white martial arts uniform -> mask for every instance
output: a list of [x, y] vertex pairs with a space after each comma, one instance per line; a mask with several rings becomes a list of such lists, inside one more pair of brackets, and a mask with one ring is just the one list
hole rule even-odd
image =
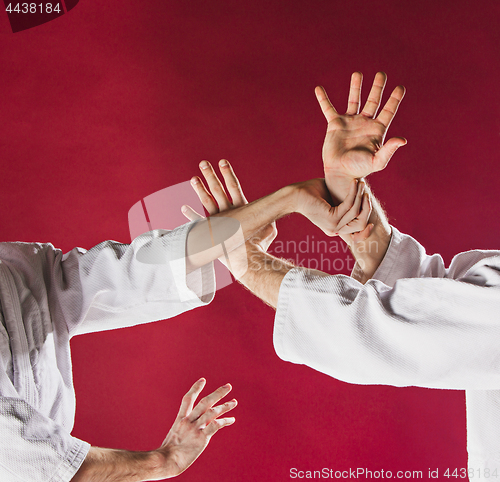
[[323, 276], [300, 269], [291, 270], [285, 277], [280, 288], [274, 331], [274, 345], [277, 353], [283, 360], [306, 365], [343, 381], [359, 384], [380, 384], [466, 390], [469, 469], [475, 470], [475, 477], [486, 468], [500, 476], [500, 251], [470, 251], [457, 255], [447, 270], [440, 255], [429, 256], [418, 242], [393, 228], [390, 246], [374, 277], [364, 285], [351, 277], [341, 275]]
[[[134, 325], [168, 318], [211, 301], [215, 289], [212, 263], [186, 276], [184, 259], [186, 235], [191, 226], [187, 224], [173, 231], [155, 231], [137, 237], [130, 246], [107, 241], [87, 251], [77, 248], [64, 255], [50, 244], [0, 243], [0, 301], [1, 305], [0, 346], [0, 482], [66, 482], [71, 480], [85, 458], [90, 445], [69, 435], [74, 424], [75, 404], [69, 341], [73, 335]], [[158, 239], [168, 255], [167, 264], [145, 264], [134, 259], [139, 247], [151, 244], [153, 238]]]

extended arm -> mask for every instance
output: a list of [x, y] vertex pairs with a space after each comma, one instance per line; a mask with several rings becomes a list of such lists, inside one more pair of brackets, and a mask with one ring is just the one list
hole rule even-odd
[[374, 279], [363, 285], [351, 278], [341, 275], [321, 277], [306, 270], [293, 270], [283, 280], [280, 289], [274, 335], [275, 348], [279, 356], [285, 360], [306, 365], [346, 382], [362, 384], [414, 385], [435, 388], [470, 389], [500, 389], [500, 372], [498, 368], [498, 338], [500, 334], [496, 313], [500, 307], [497, 293], [499, 284], [500, 258], [498, 252], [475, 251], [457, 255], [447, 270], [440, 256], [427, 256], [424, 249], [412, 238], [395, 231], [389, 249]]
[[[350, 183], [347, 196], [339, 205], [333, 206], [329, 203], [330, 197], [322, 178], [287, 186], [272, 194], [248, 204], [244, 198], [231, 167], [227, 161], [221, 161], [220, 167], [234, 201], [231, 205], [223, 187], [210, 164], [205, 161], [201, 164], [202, 171], [209, 186], [209, 193], [198, 177], [193, 178], [193, 186], [211, 216], [198, 222], [190, 232], [187, 243], [188, 269], [195, 269], [234, 250], [256, 234], [265, 226], [286, 215], [294, 212], [301, 213], [331, 236], [344, 233], [350, 233], [364, 228], [371, 209], [367, 196], [364, 192], [364, 183], [356, 183], [354, 179]], [[183, 213], [190, 219], [202, 218], [186, 206]], [[231, 235], [231, 227], [235, 223], [239, 228], [236, 235]]]
[[287, 262], [277, 259], [255, 246], [248, 246], [249, 269], [240, 281], [258, 297], [277, 309], [274, 330], [274, 345], [277, 353], [283, 360], [305, 365], [348, 383], [366, 384], [411, 385], [434, 388], [463, 389], [500, 389], [500, 373], [498, 366], [498, 340], [500, 333], [497, 316], [500, 305], [498, 294], [500, 266], [500, 253], [480, 251], [464, 253], [456, 257], [448, 270], [439, 255], [427, 256], [422, 246], [413, 239], [394, 230], [393, 240], [375, 278], [364, 284], [344, 275], [332, 276], [318, 271], [296, 268]]
[[[212, 219], [222, 215], [238, 217], [244, 212], [246, 219], [246, 225], [253, 224], [254, 229], [252, 238], [231, 253], [230, 269], [235, 277], [251, 291], [272, 307], [276, 308], [281, 281], [288, 271], [294, 267], [291, 263], [265, 253], [277, 233], [275, 224], [265, 224], [277, 218], [276, 214], [286, 205], [291, 212], [297, 211], [318, 220], [318, 224], [324, 223], [320, 216], [326, 216], [332, 209], [338, 209], [343, 214], [344, 222], [356, 217], [355, 222], [345, 225], [345, 229], [364, 230], [370, 211], [370, 204], [366, 202], [367, 196], [363, 192], [363, 183], [359, 184], [356, 192], [354, 180], [351, 180], [347, 197], [337, 208], [332, 208], [324, 199], [325, 195], [323, 183], [319, 180], [287, 187], [289, 199], [286, 203], [280, 202], [281, 191], [248, 205], [239, 182], [231, 166], [224, 160], [219, 164], [231, 201], [211, 166], [203, 172], [203, 162], [201, 168], [209, 187], [208, 191], [197, 177], [193, 186]], [[183, 213], [190, 219], [204, 219], [200, 215], [187, 206]], [[355, 214], [361, 209], [359, 216]], [[221, 262], [226, 263], [222, 257]]]
[[246, 253], [240, 252], [241, 257], [248, 256], [248, 268], [243, 276], [238, 279], [246, 288], [263, 301], [276, 310], [278, 303], [278, 296], [281, 284], [287, 273], [295, 267], [293, 264], [285, 260], [277, 258], [265, 252], [259, 245], [248, 242], [246, 246]]
[[363, 384], [415, 385], [439, 388], [500, 388], [500, 373], [497, 369], [497, 341], [500, 334], [496, 313], [500, 308], [497, 292], [499, 287], [500, 252], [474, 251], [458, 255], [447, 270], [440, 255], [428, 256], [422, 246], [412, 238], [401, 234], [395, 228], [387, 252], [376, 273], [376, 279], [369, 280], [365, 285], [350, 277], [297, 268], [266, 253], [267, 243], [260, 240], [254, 243], [248, 242], [245, 250], [238, 251], [241, 260], [248, 263], [248, 270], [239, 280], [254, 293], [277, 310], [274, 337], [276, 351], [283, 360], [304, 364], [347, 382]]

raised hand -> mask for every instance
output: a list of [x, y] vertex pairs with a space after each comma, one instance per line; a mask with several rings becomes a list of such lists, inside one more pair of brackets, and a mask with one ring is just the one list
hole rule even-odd
[[368, 99], [362, 111], [360, 112], [362, 76], [360, 72], [352, 73], [347, 111], [344, 115], [340, 115], [330, 102], [323, 87], [316, 87], [315, 92], [323, 113], [328, 123], [326, 136], [323, 147], [323, 160], [326, 180], [330, 190], [330, 178], [343, 177], [352, 179], [365, 177], [371, 173], [384, 169], [392, 156], [398, 148], [406, 144], [406, 139], [399, 137], [391, 138], [384, 145], [384, 140], [389, 127], [405, 94], [405, 88], [401, 86], [396, 87], [378, 116], [377, 115], [386, 81], [386, 74], [382, 72], [376, 74]]
[[207, 446], [211, 438], [219, 429], [234, 423], [235, 419], [231, 417], [227, 418], [217, 418], [236, 407], [237, 401], [233, 400], [214, 407], [214, 405], [231, 391], [232, 387], [228, 384], [218, 389], [204, 398], [193, 408], [195, 402], [205, 385], [206, 380], [202, 378], [195, 383], [183, 398], [177, 417], [162, 445], [156, 452], [162, 457], [165, 476], [177, 476], [185, 470], [194, 462]]
[[[211, 164], [207, 161], [200, 162], [200, 169], [208, 186], [208, 190], [200, 179], [197, 175], [191, 179], [191, 183], [200, 200], [210, 216], [211, 215], [240, 207], [248, 203], [242, 189], [239, 181], [230, 163], [226, 160], [219, 161], [219, 168], [224, 180], [226, 186], [227, 192], [214, 170]], [[277, 235], [276, 223], [274, 222], [263, 227], [251, 241], [266, 251]], [[188, 219], [193, 220], [201, 218], [201, 214], [197, 213], [189, 206], [184, 206], [183, 213]]]

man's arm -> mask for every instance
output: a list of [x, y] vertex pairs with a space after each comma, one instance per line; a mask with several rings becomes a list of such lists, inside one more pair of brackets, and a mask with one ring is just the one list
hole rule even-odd
[[[276, 309], [278, 304], [278, 296], [281, 284], [285, 276], [290, 270], [296, 268], [293, 264], [283, 259], [277, 258], [267, 253], [257, 244], [250, 242], [246, 242], [246, 253], [242, 251], [239, 254], [241, 262], [248, 262], [248, 268], [243, 275], [237, 279], [241, 283], [250, 291], [271, 307]], [[247, 261], [243, 258], [247, 255]]]
[[221, 405], [213, 407], [216, 403], [230, 392], [231, 387], [228, 383], [203, 399], [193, 408], [196, 399], [205, 385], [205, 379], [199, 379], [184, 397], [177, 417], [163, 444], [159, 449], [148, 452], [138, 452], [91, 447], [89, 452], [80, 468], [73, 478], [71, 482], [138, 482], [154, 480], [161, 480], [177, 476], [189, 467], [198, 457], [208, 444], [211, 438], [220, 428], [233, 424], [235, 419], [231, 417], [227, 418], [217, 418], [223, 414], [233, 409], [237, 403], [234, 399]]
[[[193, 270], [232, 251], [259, 232], [263, 227], [288, 214], [296, 212], [305, 216], [330, 236], [362, 230], [370, 214], [371, 207], [367, 196], [364, 192], [364, 183], [358, 183], [352, 178], [346, 198], [339, 204], [332, 207], [329, 201], [330, 197], [323, 179], [316, 179], [287, 186], [263, 198], [248, 204], [242, 195], [240, 187], [229, 163], [224, 160], [219, 165], [234, 203], [229, 203], [228, 196], [209, 162], [203, 161], [200, 166], [210, 190], [210, 193], [198, 177], [193, 178], [193, 187], [211, 216], [197, 223], [190, 232], [187, 243], [187, 260], [188, 270]], [[202, 217], [186, 206], [182, 211], [190, 220]]]
[[[356, 71], [352, 76], [346, 114], [340, 115], [331, 104], [323, 87], [316, 87], [316, 95], [328, 124], [323, 149], [323, 159], [325, 174], [325, 181], [332, 197], [337, 202], [345, 197], [347, 188], [354, 178], [362, 179], [372, 173], [384, 169], [397, 149], [406, 144], [406, 139], [397, 137], [390, 139], [384, 144], [384, 140], [389, 127], [405, 94], [404, 86], [396, 87], [381, 112], [377, 115], [386, 81], [386, 75], [382, 72], [377, 73], [366, 104], [360, 113], [362, 74]], [[349, 245], [357, 262], [354, 274], [359, 281], [365, 282], [372, 277], [387, 251], [391, 236], [391, 229], [379, 202], [367, 187], [372, 206], [368, 229], [361, 233], [341, 236]]]
[[[252, 292], [273, 308], [277, 306], [280, 285], [287, 272], [294, 268], [293, 264], [268, 254], [267, 249], [278, 233], [274, 222], [268, 225], [264, 224], [281, 216], [276, 216], [284, 206], [291, 212], [302, 212], [310, 216], [325, 212], [319, 210], [315, 212], [309, 207], [303, 208], [309, 202], [319, 203], [321, 210], [326, 202], [321, 196], [326, 196], [323, 191], [311, 195], [303, 188], [304, 183], [287, 187], [286, 202], [280, 201], [281, 190], [254, 203], [248, 204], [235, 173], [227, 161], [223, 160], [219, 165], [225, 182], [228, 194], [209, 163], [209, 169], [203, 167], [204, 163], [200, 166], [208, 185], [208, 191], [197, 177], [193, 186], [205, 208], [213, 219], [220, 215], [238, 216], [245, 212], [247, 218], [246, 225], [253, 224], [255, 230], [250, 232], [253, 236], [243, 244], [233, 250], [229, 258], [221, 258], [221, 262], [227, 265], [230, 257], [229, 267], [235, 277]], [[343, 217], [352, 218], [361, 207], [361, 211], [354, 222], [345, 228], [363, 230], [370, 213], [370, 204], [362, 202], [368, 198], [363, 192], [362, 182], [356, 193], [354, 180], [351, 180], [348, 196], [340, 208], [349, 213]], [[204, 218], [189, 207], [183, 210], [185, 216], [192, 220]], [[320, 276], [327, 275], [319, 271], [311, 270]], [[321, 183], [316, 184], [321, 187]]]
[[235, 251], [242, 264], [248, 262], [248, 271], [239, 279], [247, 288], [277, 310], [274, 331], [274, 343], [277, 354], [286, 361], [303, 364], [346, 382], [365, 384], [413, 385], [437, 388], [496, 389], [500, 388], [500, 373], [497, 369], [499, 328], [496, 315], [500, 307], [496, 289], [499, 285], [500, 253], [484, 251], [467, 252], [456, 256], [447, 270], [440, 255], [427, 256], [423, 247], [411, 237], [403, 235], [394, 229], [390, 247], [377, 273], [377, 279], [369, 280], [364, 286], [355, 279], [341, 275], [332, 276], [315, 270], [303, 269], [265, 253], [267, 242], [259, 240]]
[[274, 332], [274, 343], [277, 354], [284, 360], [305, 365], [346, 382], [364, 384], [412, 385], [436, 388], [469, 389], [499, 389], [500, 375], [497, 368], [499, 327], [497, 321], [498, 301], [497, 292], [500, 252], [473, 251], [457, 255], [448, 269], [439, 255], [429, 256], [418, 242], [394, 229], [390, 248], [377, 273], [377, 279], [368, 281], [364, 286], [354, 279], [341, 275], [332, 276], [319, 271], [300, 268], [270, 255], [258, 244], [247, 243], [246, 252], [240, 249], [239, 256], [248, 256], [248, 270], [240, 280], [250, 291], [277, 310]]
[[159, 480], [170, 476], [161, 477], [162, 471], [162, 461], [160, 457], [153, 452], [138, 452], [91, 447], [83, 463], [78, 471], [72, 479], [72, 482], [116, 482], [120, 481], [127, 482], [139, 482], [153, 480]]

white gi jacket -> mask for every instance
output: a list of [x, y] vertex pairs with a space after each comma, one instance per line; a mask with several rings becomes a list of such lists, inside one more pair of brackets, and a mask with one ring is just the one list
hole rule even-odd
[[343, 381], [359, 384], [380, 384], [466, 390], [469, 471], [481, 469], [497, 470], [500, 477], [500, 251], [469, 251], [455, 256], [447, 270], [440, 255], [429, 256], [416, 240], [392, 227], [392, 237], [387, 253], [373, 278], [363, 285], [351, 277], [342, 275], [326, 276], [300, 269], [290, 270], [281, 284], [274, 328], [274, 344], [277, 354], [284, 360], [305, 365]]
[[[108, 241], [87, 251], [77, 248], [64, 255], [50, 244], [0, 243], [0, 482], [66, 482], [72, 479], [90, 448], [89, 444], [71, 436], [75, 412], [75, 396], [73, 387], [69, 341], [72, 335], [124, 327], [168, 318], [211, 301], [215, 290], [212, 263], [186, 276], [184, 259], [186, 235], [191, 226], [187, 224], [173, 231], [154, 231], [137, 237], [130, 246]], [[144, 264], [135, 260], [135, 252], [154, 238], [160, 238], [172, 264]]]

